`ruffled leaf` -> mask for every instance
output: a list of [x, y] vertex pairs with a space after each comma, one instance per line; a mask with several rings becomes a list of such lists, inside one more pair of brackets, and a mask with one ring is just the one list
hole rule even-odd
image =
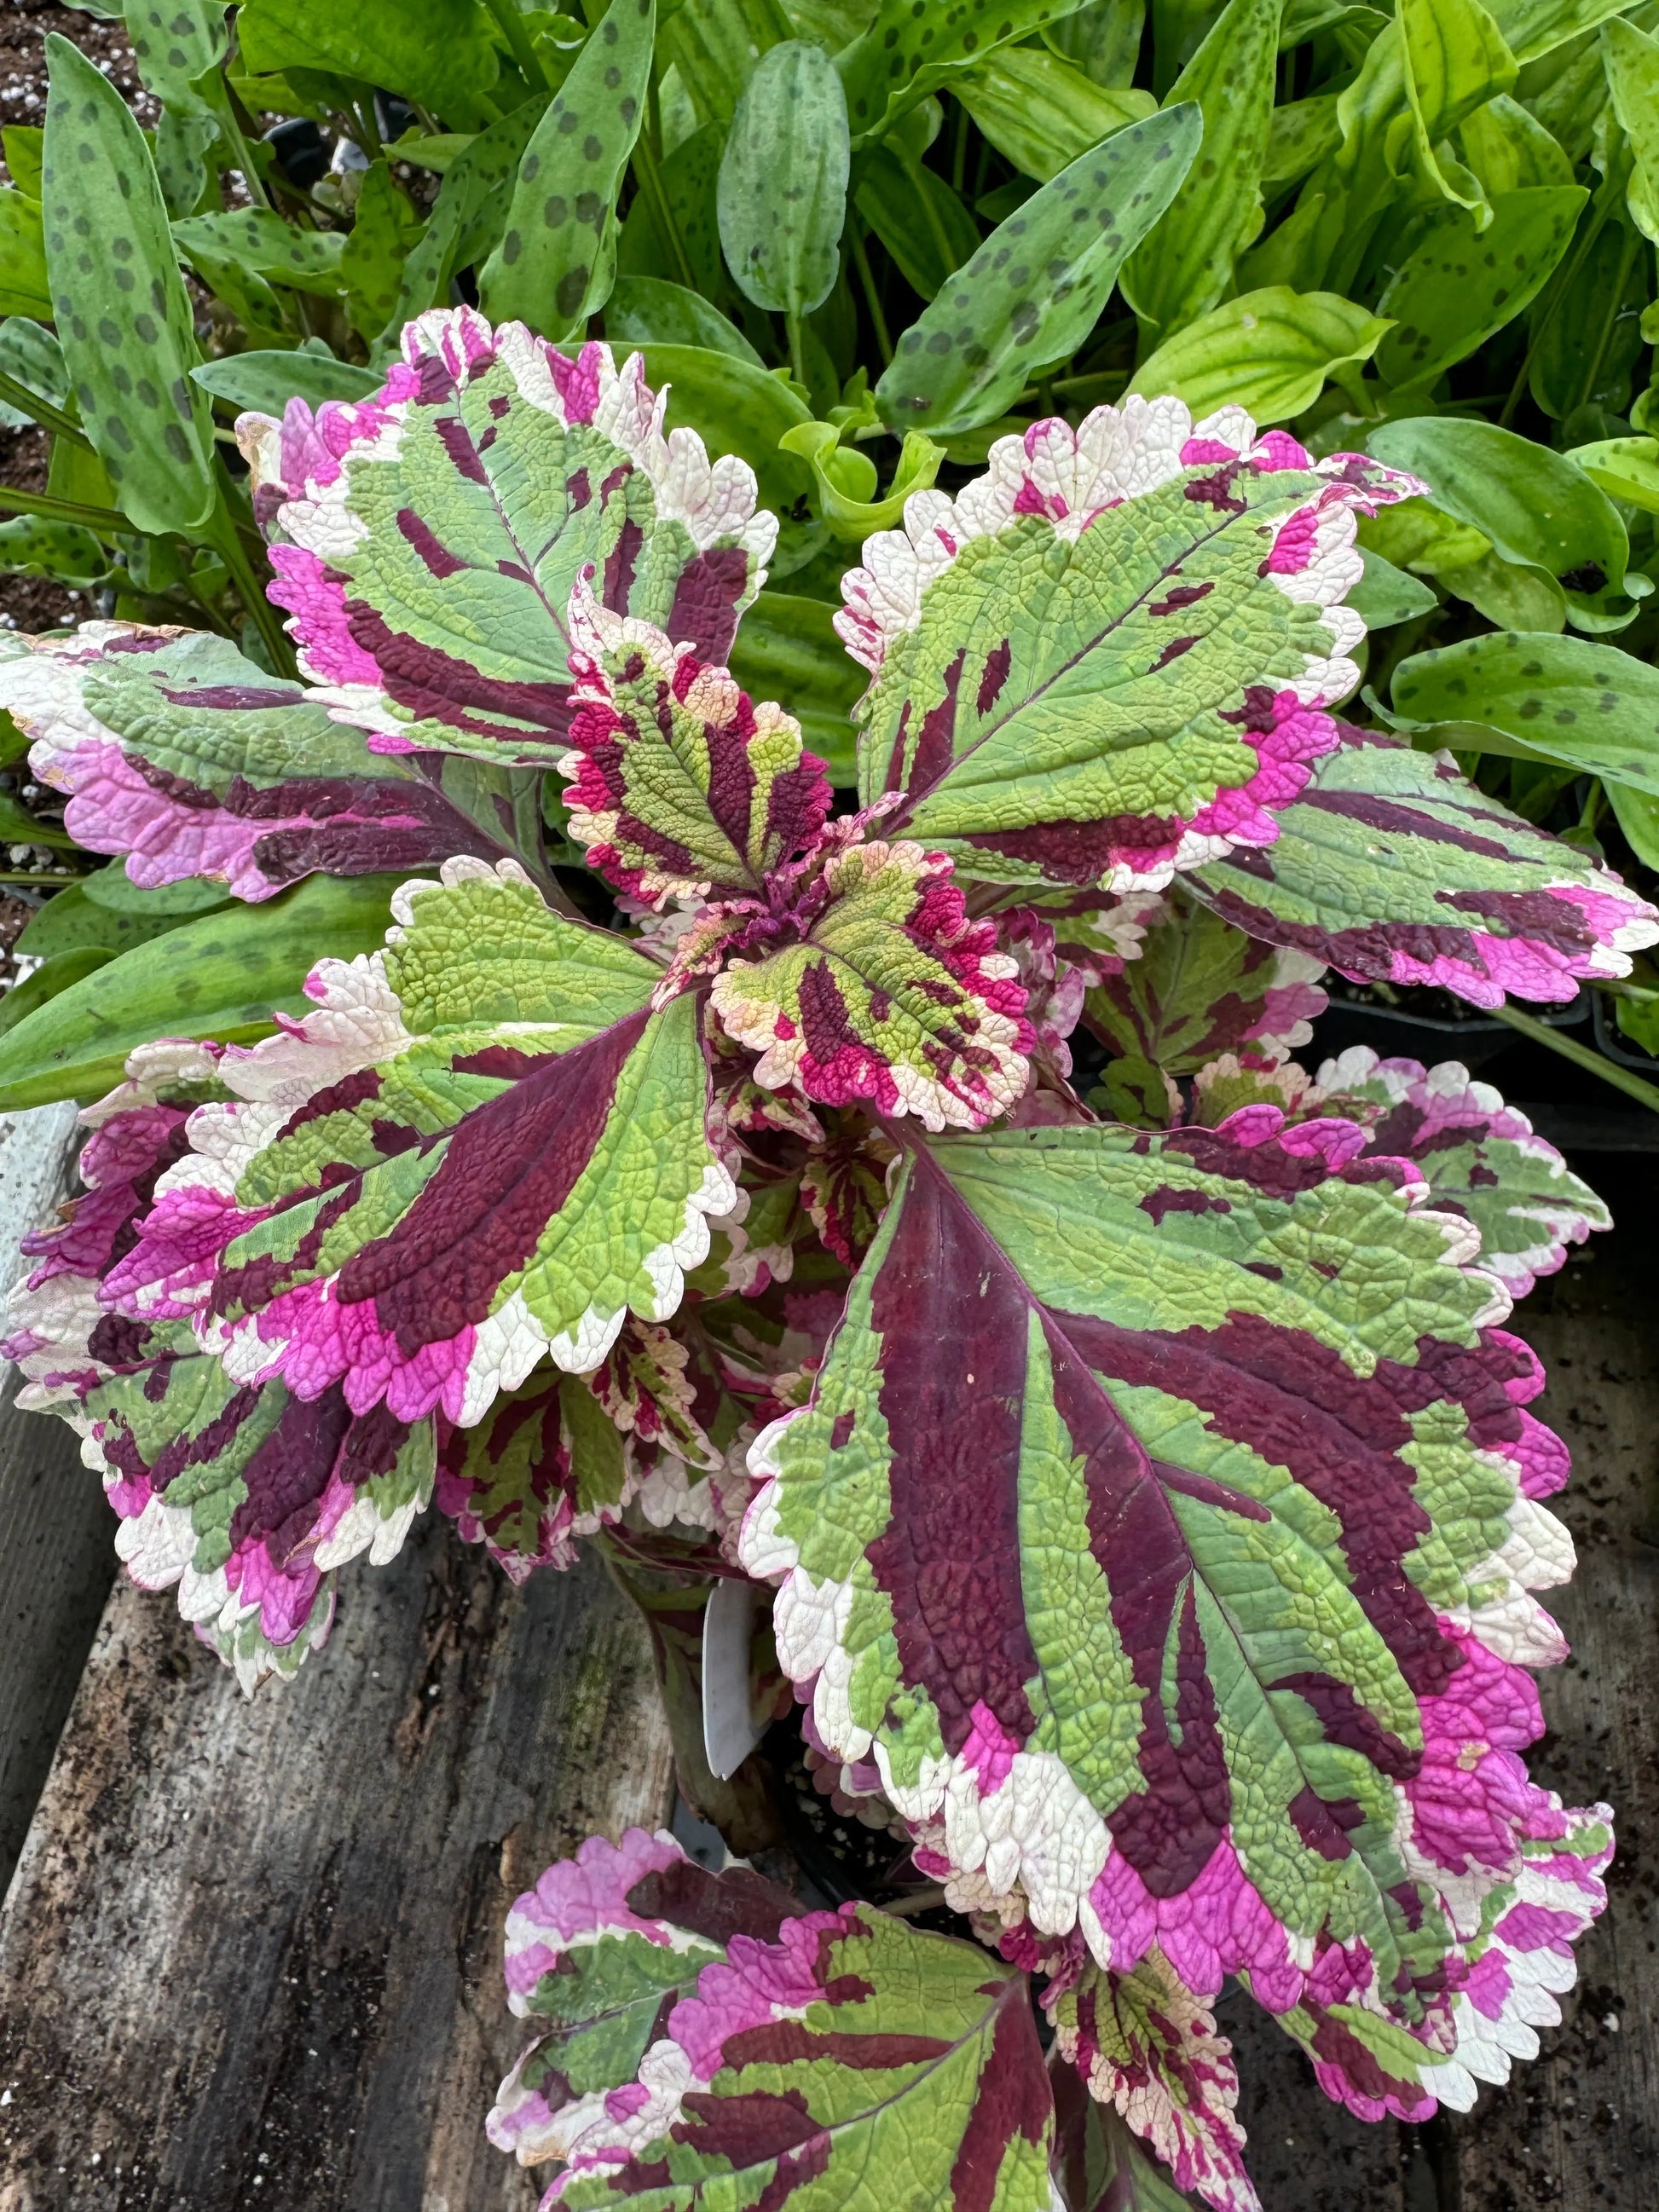
[[832, 797], [823, 763], [803, 750], [799, 723], [773, 703], [755, 707], [723, 667], [708, 665], [649, 623], [611, 614], [580, 582], [569, 611], [577, 690], [569, 750], [559, 763], [560, 773], [574, 780], [564, 793], [573, 838], [587, 848], [587, 860], [625, 894], [660, 907], [668, 898], [764, 896], [769, 877], [817, 836]]
[[799, 940], [756, 962], [733, 958], [713, 984], [712, 1004], [728, 1035], [762, 1055], [754, 1074], [763, 1087], [794, 1085], [811, 1100], [835, 1106], [866, 1098], [883, 1115], [915, 1114], [929, 1129], [978, 1126], [1006, 1109], [1026, 1087], [1031, 1036], [1013, 959], [996, 951], [994, 928], [969, 922], [949, 860], [910, 842], [849, 846], [830, 857], [798, 906], [791, 926]]
[[1356, 686], [1363, 621], [1342, 603], [1363, 569], [1354, 543], [1355, 516], [1415, 490], [1414, 482], [1351, 454], [1316, 465], [1282, 432], [1261, 439], [1238, 409], [1195, 426], [1179, 400], [1133, 400], [1094, 411], [1077, 430], [1054, 418], [993, 447], [989, 471], [952, 499], [937, 491], [911, 496], [902, 531], [878, 533], [845, 581], [840, 635], [873, 678], [858, 712], [861, 796], [903, 795], [888, 823], [947, 850], [964, 872], [995, 880], [1126, 888], [1166, 884], [1172, 872], [1243, 845], [1271, 844], [1273, 809], [1303, 787], [1311, 762], [1339, 741], [1326, 708]]
[[711, 463], [695, 432], [661, 430], [665, 394], [651, 392], [636, 355], [618, 372], [607, 347], [591, 343], [573, 361], [514, 322], [494, 329], [471, 309], [431, 310], [404, 329], [402, 356], [379, 395], [357, 404], [290, 404], [283, 422], [246, 415], [238, 428], [253, 473], [256, 513], [272, 540], [273, 599], [289, 610], [303, 672], [324, 687], [324, 703], [391, 750], [464, 750], [498, 762], [552, 766], [568, 743], [571, 708], [567, 611], [575, 579], [590, 567], [605, 604], [651, 621], [709, 660], [726, 662], [738, 614], [757, 592], [775, 536], [775, 519], [757, 507], [753, 472], [732, 457]]
[[1175, 897], [1152, 916], [1140, 957], [1105, 978], [1085, 998], [1085, 1017], [1092, 1030], [1121, 1053], [1139, 1055], [1173, 1076], [1188, 1075], [1213, 1057], [1246, 1047], [1257, 1060], [1276, 1060], [1311, 1036], [1311, 1024], [1325, 1009], [1326, 995], [1316, 985], [1322, 964], [1307, 954], [1249, 938], [1185, 899]]
[[867, 2212], [902, 2199], [956, 2211], [1049, 2212], [1052, 2100], [1023, 1977], [972, 1945], [919, 1931], [865, 1905], [811, 1913], [744, 1869], [712, 1877], [686, 1863], [670, 1838], [630, 1831], [619, 1848], [592, 1843], [519, 1900], [508, 1925], [508, 1984], [516, 2008], [549, 2012], [557, 2025], [506, 2082], [490, 2122], [491, 2138], [525, 2158], [566, 2160], [542, 2203], [591, 2209], [647, 2191], [656, 2204], [690, 2210], [714, 2193], [781, 2207], [799, 2192]]
[[538, 1567], [568, 1568], [577, 1558], [575, 1539], [618, 1518], [633, 1478], [622, 1437], [585, 1379], [539, 1369], [524, 1386], [498, 1396], [481, 1421], [470, 1428], [443, 1423], [437, 1455], [436, 1500], [465, 1540], [483, 1542], [491, 1557], [516, 1583]]
[[1500, 1276], [1516, 1300], [1528, 1293], [1538, 1276], [1554, 1273], [1564, 1264], [1569, 1243], [1583, 1243], [1591, 1231], [1610, 1229], [1613, 1218], [1604, 1201], [1568, 1167], [1558, 1147], [1534, 1133], [1530, 1121], [1489, 1085], [1472, 1079], [1462, 1064], [1445, 1061], [1431, 1069], [1408, 1059], [1382, 1060], [1368, 1047], [1356, 1045], [1320, 1067], [1321, 1110], [1370, 1122], [1370, 1149], [1412, 1158], [1429, 1184], [1434, 1205], [1466, 1215], [1481, 1232], [1480, 1265]]
[[306, 690], [265, 674], [223, 639], [210, 634], [97, 622], [67, 637], [28, 640], [31, 652], [0, 663], [0, 701], [33, 743], [30, 763], [40, 780], [70, 794], [64, 824], [90, 850], [128, 855], [131, 880], [149, 889], [194, 875], [222, 878], [240, 898], [259, 901], [315, 869], [342, 877], [412, 867], [465, 852], [495, 860], [514, 850], [514, 815], [523, 804], [513, 772], [477, 764], [374, 755], [359, 732], [340, 726]]
[[750, 1468], [770, 1479], [746, 1516], [739, 1550], [749, 1572], [778, 1580], [777, 1649], [830, 1753], [877, 1761], [886, 1793], [907, 1820], [938, 1826], [937, 1870], [967, 1885], [959, 1903], [1007, 1907], [1126, 1974], [1157, 1944], [1188, 1990], [1204, 1999], [1239, 1971], [1274, 2009], [1297, 2002], [1318, 1941], [1363, 1945], [1379, 2002], [1419, 2019], [1480, 1898], [1513, 1876], [1523, 1798], [1493, 1796], [1450, 1850], [1443, 1815], [1449, 1766], [1468, 1752], [1468, 1700], [1486, 1669], [1558, 1660], [1564, 1644], [1530, 1591], [1571, 1571], [1571, 1543], [1528, 1492], [1545, 1436], [1522, 1410], [1540, 1380], [1528, 1349], [1492, 1327], [1510, 1303], [1497, 1279], [1465, 1266], [1476, 1243], [1469, 1224], [1432, 1210], [1409, 1163], [1360, 1158], [1363, 1133], [1330, 1120], [1285, 1129], [1278, 1115], [1242, 1132], [1032, 1128], [920, 1146], [906, 1164], [807, 1408], [762, 1434]]
[[1659, 915], [1612, 872], [1515, 816], [1462, 777], [1447, 755], [1431, 756], [1370, 733], [1344, 730], [1342, 747], [1321, 760], [1306, 790], [1279, 810], [1279, 836], [1268, 851], [1237, 851], [1195, 872], [1191, 888], [1224, 921], [1271, 943], [1304, 951], [1355, 981], [1437, 985], [1484, 1007], [1500, 1005], [1506, 993], [1537, 1000], [1570, 1000], [1582, 978], [1627, 975], [1631, 951], [1659, 940]]
[[691, 999], [650, 1011], [654, 965], [622, 939], [550, 915], [516, 863], [447, 862], [441, 884], [415, 881], [396, 895], [386, 951], [349, 964], [324, 962], [308, 987], [320, 1010], [261, 1048], [227, 1055], [222, 1073], [235, 1100], [204, 1109], [191, 1124], [191, 1146], [110, 1283], [128, 1312], [187, 1316], [234, 1379], [281, 1377], [312, 1394], [338, 1382], [356, 1411], [386, 1401], [398, 1419], [413, 1419], [436, 1407], [464, 1426], [477, 1422], [500, 1389], [516, 1389], [545, 1354], [575, 1372], [601, 1359], [630, 1310], [652, 1321], [671, 1314], [709, 1243], [707, 1217], [730, 1210], [734, 1186], [703, 1131], [708, 1080]]

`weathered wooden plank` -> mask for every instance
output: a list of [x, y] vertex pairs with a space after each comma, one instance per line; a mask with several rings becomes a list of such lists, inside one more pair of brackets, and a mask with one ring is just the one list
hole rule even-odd
[[[9, 1367], [0, 1377], [0, 1894], [10, 1876], [114, 1574], [113, 1518], [96, 1478], [82, 1466], [78, 1440], [63, 1422], [15, 1409], [18, 1376]], [[79, 1136], [72, 1103], [0, 1117], [0, 1297], [20, 1272], [15, 1247], [21, 1234], [46, 1222], [70, 1186]]]
[[538, 2191], [483, 2137], [483, 2114], [522, 2036], [501, 1990], [501, 1934], [507, 1902], [548, 1861], [594, 1831], [662, 1820], [670, 1798], [670, 1764], [643, 1629], [595, 1562], [514, 1589], [482, 1557], [429, 1521], [390, 1569], [349, 1573], [331, 1644], [290, 1686], [268, 1688], [250, 1704], [161, 1599], [118, 1587], [111, 1599], [0, 1929], [0, 2212], [526, 2212]]

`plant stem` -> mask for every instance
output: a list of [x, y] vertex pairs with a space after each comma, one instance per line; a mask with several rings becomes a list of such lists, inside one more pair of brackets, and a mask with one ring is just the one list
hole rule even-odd
[[93, 449], [83, 428], [63, 410], [9, 374], [0, 371], [0, 402], [31, 416], [36, 422], [89, 451]]
[[678, 280], [688, 290], [697, 290], [695, 276], [665, 189], [656, 153], [647, 133], [642, 131], [634, 146], [633, 161], [656, 226], [666, 243], [678, 273]]
[[134, 534], [133, 526], [125, 517], [115, 511], [0, 484], [0, 513], [36, 514], [44, 518], [79, 524], [105, 538]]
[[809, 380], [805, 371], [802, 340], [801, 318], [799, 310], [789, 310], [785, 313], [792, 376], [804, 392], [810, 391]]
[[[67, 871], [62, 873], [41, 873], [12, 870], [0, 870], [0, 883], [50, 885], [58, 888], [62, 888], [82, 879], [82, 872]], [[19, 839], [11, 842], [24, 842]]]
[[485, 4], [506, 40], [514, 58], [532, 92], [550, 89], [546, 75], [535, 52], [516, 0], [485, 0]]
[[1594, 1073], [1650, 1109], [1659, 1113], [1659, 1089], [1591, 1048], [1571, 1040], [1531, 1016], [1505, 1003], [1492, 1010], [1498, 1018], [1533, 1041], [1544, 1045], [1573, 1063]]
[[884, 365], [890, 365], [893, 358], [893, 348], [869, 260], [862, 231], [855, 224], [850, 230], [852, 254], [865, 295], [874, 333]]
[[238, 593], [261, 637], [277, 673], [294, 673], [293, 649], [274, 607], [266, 597], [240, 540], [222, 477], [223, 464], [221, 460], [222, 480], [219, 488], [218, 502], [204, 534], [208, 544], [221, 555]]

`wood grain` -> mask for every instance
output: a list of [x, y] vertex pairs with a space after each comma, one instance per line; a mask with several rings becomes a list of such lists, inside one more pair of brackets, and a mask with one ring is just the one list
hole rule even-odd
[[112, 1597], [0, 1928], [0, 2212], [528, 2212], [539, 2191], [483, 2136], [483, 2113], [525, 2032], [505, 2011], [501, 1932], [510, 1899], [590, 1832], [664, 1820], [671, 1767], [642, 1626], [595, 1563], [514, 1589], [483, 1558], [429, 1520], [389, 1569], [344, 1574], [340, 1618], [329, 1647], [295, 1681], [248, 1701], [161, 1599], [120, 1585]]

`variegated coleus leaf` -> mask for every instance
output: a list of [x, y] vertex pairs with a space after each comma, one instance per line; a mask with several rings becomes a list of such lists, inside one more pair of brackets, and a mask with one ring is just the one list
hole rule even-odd
[[463, 851], [493, 859], [517, 852], [534, 862], [540, 850], [536, 799], [527, 773], [436, 756], [400, 757], [371, 753], [362, 733], [337, 725], [312, 692], [265, 673], [217, 635], [93, 622], [70, 636], [25, 640], [29, 650], [0, 664], [0, 701], [33, 741], [30, 765], [40, 781], [70, 794], [64, 823], [79, 842], [94, 851], [127, 855], [130, 878], [149, 888], [194, 875], [222, 878], [239, 898], [261, 900], [314, 870], [345, 876], [431, 864]]
[[704, 1133], [708, 1081], [692, 998], [650, 1007], [658, 969], [622, 939], [553, 915], [517, 864], [458, 860], [396, 894], [386, 951], [350, 963], [323, 961], [307, 983], [319, 1010], [258, 1047], [227, 1051], [220, 1070], [233, 1098], [191, 1117], [190, 1152], [166, 1175], [137, 1243], [107, 1279], [120, 1310], [137, 1317], [185, 1318], [235, 1382], [279, 1378], [306, 1397], [340, 1383], [354, 1412], [386, 1402], [394, 1418], [411, 1421], [435, 1409], [468, 1427], [550, 1354], [562, 1369], [582, 1372], [602, 1360], [630, 1310], [648, 1321], [666, 1318], [708, 1247], [708, 1218], [732, 1208], [735, 1186]]
[[1317, 984], [1323, 965], [1306, 953], [1253, 939], [1225, 924], [1176, 890], [1148, 922], [1141, 956], [1094, 987], [1085, 1000], [1085, 1018], [1096, 1035], [1119, 1054], [1138, 1055], [1174, 1078], [1191, 1074], [1204, 1063], [1228, 1051], [1243, 1052], [1257, 1062], [1276, 1062], [1311, 1036], [1311, 1023], [1324, 1011], [1327, 998]]
[[575, 712], [560, 772], [574, 780], [564, 793], [572, 838], [587, 848], [587, 860], [624, 894], [654, 907], [676, 899], [764, 897], [772, 875], [814, 839], [829, 811], [831, 792], [823, 763], [803, 750], [799, 723], [773, 703], [754, 706], [728, 672], [640, 617], [617, 616], [598, 603], [586, 580], [580, 580], [569, 609]]
[[745, 1518], [739, 1553], [749, 1572], [778, 1580], [777, 1648], [832, 1753], [875, 1760], [896, 1808], [937, 1831], [935, 1871], [980, 1886], [971, 1902], [1014, 1911], [1125, 1974], [1157, 1943], [1188, 1990], [1206, 1999], [1235, 1971], [1276, 2011], [1299, 2003], [1321, 1942], [1362, 1948], [1377, 2001], [1409, 2024], [1429, 2011], [1486, 1896], [1515, 1877], [1529, 1800], [1510, 1752], [1487, 1768], [1468, 1690], [1486, 1668], [1553, 1662], [1565, 1646], [1531, 1591], [1571, 1572], [1571, 1542], [1534, 1499], [1561, 1480], [1562, 1449], [1523, 1409], [1542, 1380], [1530, 1352], [1497, 1328], [1510, 1303], [1499, 1280], [1468, 1265], [1478, 1243], [1468, 1222], [1434, 1210], [1412, 1164], [1369, 1156], [1352, 1124], [1272, 1119], [1237, 1130], [1028, 1129], [914, 1146], [807, 1407], [763, 1433], [750, 1465], [769, 1480]]
[[334, 1609], [334, 1570], [365, 1552], [374, 1565], [391, 1559], [432, 1490], [434, 1443], [430, 1422], [402, 1423], [379, 1408], [357, 1416], [334, 1387], [307, 1403], [274, 1382], [257, 1386], [233, 1382], [179, 1320], [134, 1318], [116, 1310], [106, 1280], [127, 1254], [158, 1184], [185, 1153], [190, 1112], [220, 1092], [217, 1047], [163, 1042], [133, 1054], [127, 1082], [83, 1115], [93, 1133], [81, 1157], [86, 1194], [70, 1204], [64, 1225], [22, 1242], [31, 1267], [11, 1296], [5, 1352], [29, 1377], [20, 1402], [60, 1412], [83, 1436], [83, 1457], [100, 1472], [119, 1522], [116, 1549], [141, 1588], [178, 1588], [179, 1609], [252, 1690], [268, 1674], [291, 1675], [307, 1653], [325, 1642]]
[[839, 1129], [810, 1154], [802, 1171], [800, 1196], [823, 1245], [847, 1267], [856, 1267], [873, 1237], [886, 1205], [889, 1169], [895, 1156], [894, 1147], [878, 1133], [853, 1128]]
[[1363, 620], [1343, 603], [1361, 574], [1355, 515], [1410, 494], [1415, 482], [1353, 454], [1316, 463], [1282, 431], [1261, 437], [1237, 408], [1196, 425], [1179, 400], [1137, 398], [1093, 411], [1077, 429], [1052, 418], [993, 446], [988, 472], [957, 495], [920, 492], [906, 501], [904, 527], [868, 539], [862, 566], [847, 576], [838, 631], [872, 680], [856, 712], [862, 799], [901, 793], [888, 825], [951, 853], [963, 872], [996, 881], [1126, 889], [1166, 884], [1175, 869], [1273, 841], [1275, 810], [1300, 791], [1312, 762], [1339, 742], [1328, 709], [1356, 686]]
[[1583, 978], [1627, 975], [1632, 951], [1659, 940], [1659, 915], [1607, 868], [1528, 823], [1464, 779], [1448, 754], [1430, 755], [1370, 732], [1344, 728], [1342, 746], [1321, 758], [1306, 788], [1278, 811], [1279, 836], [1269, 850], [1238, 850], [1194, 872], [1190, 887], [1221, 919], [1271, 944], [1301, 951], [1355, 981], [1437, 985], [1484, 1007], [1500, 1005], [1506, 993], [1536, 1000], [1570, 1000]]
[[1481, 1233], [1480, 1266], [1499, 1275], [1517, 1300], [1532, 1289], [1537, 1276], [1554, 1273], [1565, 1263], [1568, 1244], [1583, 1243], [1591, 1231], [1611, 1228], [1612, 1217], [1604, 1201], [1568, 1167], [1559, 1148], [1534, 1133], [1528, 1118], [1455, 1060], [1428, 1068], [1411, 1059], [1380, 1059], [1370, 1048], [1357, 1045], [1323, 1064], [1318, 1071], [1319, 1111], [1366, 1122], [1372, 1152], [1411, 1157], [1429, 1184], [1435, 1206], [1468, 1215]]
[[969, 921], [948, 859], [908, 841], [843, 844], [808, 876], [786, 915], [732, 915], [726, 963], [714, 982], [711, 1004], [728, 1035], [761, 1055], [753, 1073], [763, 1087], [795, 1086], [811, 1100], [832, 1106], [867, 1100], [881, 1115], [915, 1115], [928, 1129], [978, 1126], [1006, 1110], [1026, 1088], [1032, 1038], [1014, 959], [996, 951], [994, 927]]
[[1191, 2212], [1192, 2199], [1176, 2189], [1168, 2173], [1146, 2150], [1113, 2104], [1103, 2104], [1090, 2094], [1073, 2065], [1051, 2057], [1049, 2069], [1055, 2103], [1055, 2148], [1053, 2167], [1058, 2197], [1066, 2212]]
[[255, 513], [271, 540], [272, 597], [290, 612], [302, 671], [321, 687], [331, 712], [372, 732], [377, 750], [471, 751], [490, 760], [551, 767], [568, 745], [571, 707], [567, 611], [575, 579], [591, 566], [605, 605], [647, 619], [718, 664], [726, 659], [738, 614], [757, 593], [776, 534], [775, 518], [757, 507], [753, 472], [732, 456], [711, 462], [695, 432], [661, 429], [666, 394], [650, 392], [637, 354], [617, 369], [607, 346], [589, 343], [571, 359], [515, 322], [493, 328], [472, 309], [431, 310], [404, 328], [401, 355], [380, 392], [361, 403], [290, 404], [283, 422], [246, 414], [237, 428], [253, 475]]
[[1114, 2109], [1167, 2169], [1176, 2188], [1191, 2191], [1218, 2212], [1261, 2212], [1260, 2201], [1243, 2165], [1244, 2131], [1235, 2115], [1239, 2086], [1230, 2045], [1206, 2008], [1184, 1986], [1156, 1947], [1130, 1972], [1115, 1973], [1091, 1962], [1047, 1989], [1042, 1998], [1061, 2057], [1080, 2074], [1093, 2098]]
[[568, 1568], [577, 1558], [576, 1539], [618, 1519], [635, 1478], [622, 1434], [599, 1402], [588, 1380], [543, 1366], [516, 1389], [499, 1395], [479, 1423], [466, 1428], [441, 1419], [435, 1498], [466, 1541], [480, 1541], [514, 1583], [521, 1583], [538, 1567]]
[[518, 1902], [509, 1925], [508, 1984], [516, 2006], [550, 2009], [558, 2025], [509, 2077], [489, 2122], [492, 2139], [526, 2157], [565, 2160], [542, 2203], [586, 2209], [640, 2197], [659, 2208], [835, 2203], [847, 2212], [884, 2212], [896, 2202], [957, 2212], [1049, 2212], [1053, 2103], [1023, 1977], [970, 1944], [919, 1931], [867, 1905], [808, 1913], [750, 1875], [705, 1875], [686, 1865], [671, 1839], [632, 1831], [619, 1848], [591, 1845]]

